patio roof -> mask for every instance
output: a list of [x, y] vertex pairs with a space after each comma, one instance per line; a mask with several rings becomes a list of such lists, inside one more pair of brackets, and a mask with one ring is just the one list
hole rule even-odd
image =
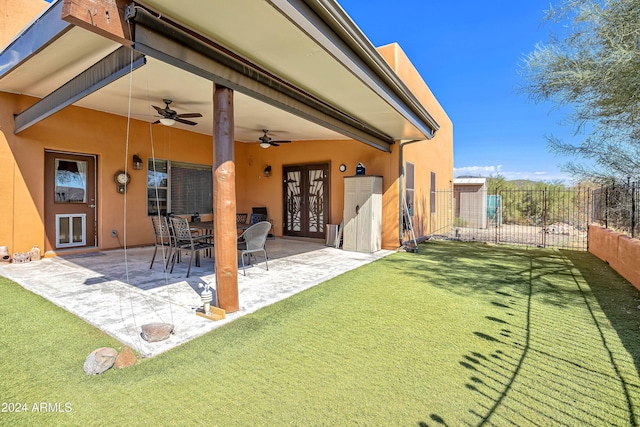
[[[46, 101], [16, 118], [16, 133], [68, 105], [73, 105], [124, 116], [130, 111], [133, 118], [150, 122], [159, 118], [151, 105], [163, 106], [162, 99], [173, 99], [171, 107], [179, 112], [200, 112], [203, 116], [195, 126], [185, 126], [191, 131], [211, 135], [213, 126], [212, 82], [235, 89], [235, 140], [256, 143], [264, 128], [272, 130], [277, 139], [305, 140], [356, 139], [385, 151], [397, 140], [432, 138], [439, 126], [336, 2], [332, 0], [274, 0], [262, 2], [239, 0], [232, 2], [197, 0], [184, 4], [162, 0], [151, 0], [126, 6], [124, 13], [129, 20], [122, 31], [134, 31], [134, 37], [107, 37], [98, 24], [80, 26], [72, 19], [63, 20], [63, 1], [58, 0], [0, 53], [0, 91], [29, 95]], [[90, 20], [117, 20], [115, 14], [104, 16], [96, 8]], [[124, 6], [124, 2], [114, 0], [112, 5]], [[132, 70], [130, 78], [120, 78]], [[138, 53], [131, 55], [129, 45]]]

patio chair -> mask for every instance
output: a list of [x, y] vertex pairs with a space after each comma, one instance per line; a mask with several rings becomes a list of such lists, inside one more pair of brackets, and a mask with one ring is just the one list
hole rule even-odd
[[248, 218], [248, 214], [246, 213], [236, 213], [236, 223], [239, 224], [246, 224]]
[[[167, 268], [171, 255], [173, 247], [173, 238], [166, 217], [156, 217], [152, 216], [151, 219], [154, 233], [155, 247], [150, 266], [150, 270], [153, 266], [158, 249], [160, 247], [163, 254], [163, 264], [165, 269]], [[166, 253], [166, 259], [164, 257]]]
[[[273, 225], [272, 220], [268, 218], [267, 207], [252, 207], [252, 213], [250, 219], [250, 224], [252, 225], [262, 221], [269, 221]], [[270, 232], [267, 237], [267, 238], [271, 239], [275, 239], [274, 235]]]
[[271, 227], [271, 223], [267, 221], [263, 221], [253, 225], [244, 231], [238, 239], [237, 247], [241, 254], [241, 258], [243, 274], [246, 276], [246, 267], [244, 259], [246, 255], [250, 266], [251, 258], [257, 252], [262, 252], [264, 256], [266, 268], [268, 272], [268, 258], [265, 246], [267, 236]]
[[175, 249], [171, 257], [171, 261], [172, 263], [170, 273], [172, 273], [175, 263], [175, 261], [181, 251], [186, 251], [190, 253], [189, 264], [186, 277], [190, 276], [190, 270], [194, 256], [196, 257], [196, 266], [200, 267], [200, 251], [210, 251], [214, 246], [209, 237], [204, 235], [201, 240], [196, 234], [195, 236], [189, 225], [187, 219], [178, 217], [170, 218], [175, 240]]

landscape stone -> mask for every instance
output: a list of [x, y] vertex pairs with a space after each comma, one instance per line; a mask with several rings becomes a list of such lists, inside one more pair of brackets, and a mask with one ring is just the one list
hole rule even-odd
[[141, 329], [142, 329], [141, 336], [144, 339], [149, 342], [153, 342], [162, 341], [168, 339], [175, 327], [171, 324], [165, 323], [151, 323], [142, 326]]
[[130, 347], [126, 346], [118, 355], [113, 366], [118, 369], [121, 369], [132, 366], [136, 363], [137, 359]]
[[95, 375], [100, 374], [111, 368], [114, 364], [118, 353], [115, 349], [104, 347], [95, 350], [87, 356], [83, 368], [87, 375]]

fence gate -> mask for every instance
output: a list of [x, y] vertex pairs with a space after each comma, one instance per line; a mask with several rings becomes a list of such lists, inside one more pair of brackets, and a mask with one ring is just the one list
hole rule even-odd
[[587, 250], [587, 233], [592, 211], [591, 193], [589, 189], [515, 189], [499, 190], [491, 194], [474, 192], [442, 190], [437, 192], [438, 198], [453, 198], [453, 208], [449, 224], [440, 224], [440, 229], [431, 235], [468, 241], [479, 241], [497, 243], [580, 250]]

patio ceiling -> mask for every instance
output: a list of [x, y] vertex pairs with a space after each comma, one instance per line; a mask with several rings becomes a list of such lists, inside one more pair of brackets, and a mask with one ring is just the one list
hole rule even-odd
[[[221, 46], [282, 82], [316, 100], [317, 105], [324, 106], [385, 140], [428, 139], [437, 129], [437, 125], [387, 65], [337, 4], [331, 0], [307, 1], [261, 1], [243, 0], [225, 1], [193, 0], [187, 4], [162, 0], [150, 0], [140, 4]], [[171, 57], [171, 40], [167, 43], [152, 31], [145, 32], [137, 27], [134, 47], [146, 54], [146, 65], [138, 67], [128, 76], [118, 78], [92, 92], [70, 100], [73, 105], [123, 116], [153, 122], [159, 118], [152, 105], [163, 107], [165, 98], [173, 101], [170, 107], [179, 113], [198, 112], [204, 116], [193, 120], [199, 124], [193, 126], [174, 124], [194, 132], [211, 135], [213, 127], [212, 80], [180, 66], [180, 51]], [[87, 30], [59, 20], [62, 1], [57, 1], [49, 10], [58, 21], [48, 40], [35, 40], [47, 36], [36, 22], [0, 54], [0, 91], [23, 94], [43, 99], [123, 45]], [[253, 91], [240, 88], [235, 93], [235, 140], [255, 143], [265, 127], [275, 139], [308, 140], [349, 139], [354, 138], [339, 127], [326, 126], [322, 113], [300, 114], [295, 103], [287, 109], [265, 98], [255, 97]], [[34, 46], [41, 46], [35, 51], [28, 51]]]

